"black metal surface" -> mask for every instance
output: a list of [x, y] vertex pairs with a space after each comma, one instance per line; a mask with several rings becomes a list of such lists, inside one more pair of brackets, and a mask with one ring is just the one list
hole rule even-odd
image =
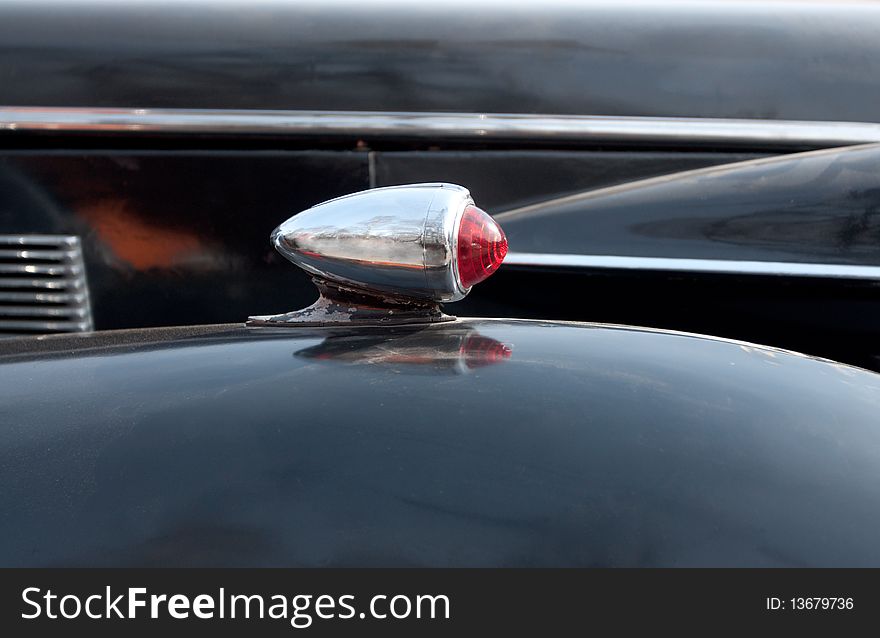
[[878, 565], [880, 524], [880, 375], [779, 351], [705, 338], [610, 327], [478, 320], [407, 329], [273, 331], [232, 326], [136, 331], [0, 343], [0, 565], [430, 565], [435, 566]]
[[722, 117], [879, 121], [880, 9], [873, 4], [712, 2], [633, 5], [617, 3], [441, 3], [329, 3], [310, 2], [218, 3], [202, 0], [168, 3], [49, 2], [31, 0], [0, 5], [0, 103], [9, 105], [451, 111]]
[[630, 183], [618, 188], [588, 192], [498, 215], [508, 237], [511, 252], [793, 262], [880, 266], [880, 222], [876, 219], [880, 206], [880, 145], [867, 145], [787, 155]]
[[880, 371], [880, 286], [877, 282], [707, 274], [552, 268], [523, 268], [503, 265], [498, 273], [475, 288], [468, 298], [448, 309], [456, 314], [466, 316], [545, 318], [650, 326], [746, 340], [795, 350]]

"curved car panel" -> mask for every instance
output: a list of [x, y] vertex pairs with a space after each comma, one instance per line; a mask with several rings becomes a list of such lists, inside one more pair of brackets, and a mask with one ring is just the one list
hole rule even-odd
[[[880, 262], [880, 228], [874, 214], [880, 207], [880, 182], [876, 168], [880, 163], [880, 145], [867, 145], [779, 156], [688, 171], [576, 194], [504, 212], [496, 216], [505, 228], [513, 251], [551, 255], [616, 256], [728, 261], [731, 272], [737, 272], [736, 262], [769, 262], [826, 265], [830, 277], [840, 265], [879, 266]], [[880, 269], [873, 276], [880, 279]]]
[[829, 565], [880, 565], [880, 427], [880, 375], [775, 349], [699, 336], [611, 326], [500, 320], [460, 320], [432, 326], [376, 329], [247, 329], [237, 326], [129, 331], [11, 341], [0, 344], [0, 465], [4, 489], [0, 495], [0, 564], [13, 565]]

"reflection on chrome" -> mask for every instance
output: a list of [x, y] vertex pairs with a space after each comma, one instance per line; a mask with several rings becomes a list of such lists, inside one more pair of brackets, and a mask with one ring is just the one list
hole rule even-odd
[[0, 108], [0, 131], [35, 131], [100, 132], [104, 134], [149, 134], [258, 136], [263, 135], [316, 138], [386, 138], [435, 141], [442, 139], [509, 142], [578, 143], [682, 144], [693, 145], [782, 148], [824, 148], [880, 141], [880, 124], [867, 122], [620, 116], [490, 113], [264, 110], [137, 109], [74, 107], [26, 107], [4, 106]]
[[321, 203], [288, 219], [272, 233], [271, 244], [286, 258], [320, 280], [357, 288], [363, 291], [437, 303], [462, 299], [469, 292], [459, 282], [454, 269], [455, 229], [466, 207], [474, 203], [467, 189], [453, 184], [429, 183], [371, 189]]
[[318, 301], [306, 308], [278, 315], [250, 316], [248, 326], [326, 326], [343, 324], [388, 325], [450, 321], [454, 318], [441, 312], [439, 304], [459, 300], [466, 296], [473, 285], [495, 272], [506, 254], [507, 244], [503, 232], [486, 213], [476, 208], [468, 190], [460, 186], [443, 183], [428, 183], [372, 189], [324, 202], [293, 216], [276, 228], [271, 235], [270, 242], [281, 255], [310, 274], [320, 293]]
[[318, 345], [296, 351], [293, 356], [308, 359], [353, 365], [364, 364], [399, 367], [410, 373], [445, 374], [467, 374], [479, 368], [502, 363], [511, 357], [512, 347], [493, 338], [483, 335], [470, 326], [447, 327], [442, 330], [393, 328], [389, 333], [329, 336]]

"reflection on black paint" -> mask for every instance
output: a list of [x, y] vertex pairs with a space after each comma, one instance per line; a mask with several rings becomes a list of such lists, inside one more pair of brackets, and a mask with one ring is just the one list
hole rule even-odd
[[306, 359], [348, 364], [378, 365], [404, 368], [419, 373], [442, 374], [464, 374], [475, 369], [502, 363], [511, 358], [512, 346], [484, 335], [469, 325], [464, 324], [456, 326], [445, 326], [440, 330], [430, 328], [383, 330], [379, 333], [354, 336], [329, 336], [318, 345], [295, 351], [294, 356]]

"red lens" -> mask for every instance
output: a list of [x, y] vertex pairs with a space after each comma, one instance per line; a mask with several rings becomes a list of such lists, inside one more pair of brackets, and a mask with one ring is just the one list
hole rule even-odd
[[465, 289], [484, 280], [497, 270], [507, 253], [507, 240], [502, 230], [492, 217], [475, 206], [468, 206], [463, 213], [458, 233], [457, 262], [460, 283]]

